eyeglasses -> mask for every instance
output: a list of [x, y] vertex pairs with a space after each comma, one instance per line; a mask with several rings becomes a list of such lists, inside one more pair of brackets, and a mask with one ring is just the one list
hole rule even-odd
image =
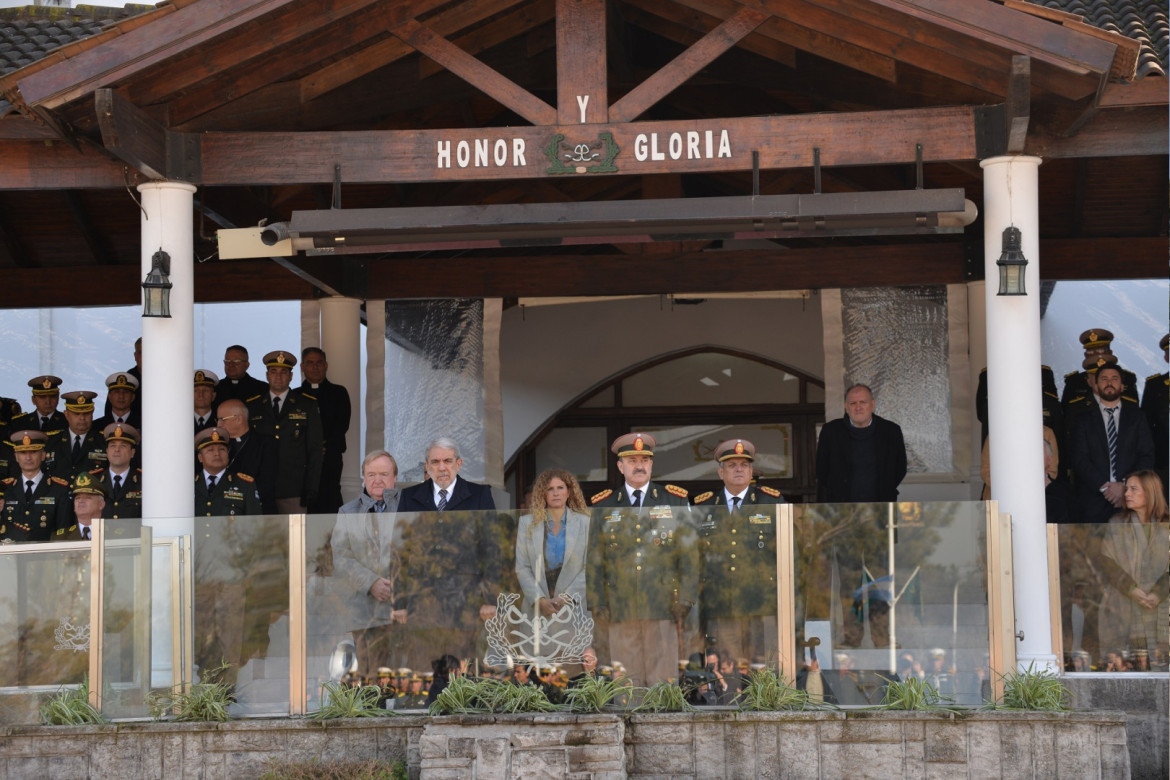
[[217, 417], [217, 421], [223, 421], [239, 417], [241, 415], [235, 414], [231, 415], [221, 416]]

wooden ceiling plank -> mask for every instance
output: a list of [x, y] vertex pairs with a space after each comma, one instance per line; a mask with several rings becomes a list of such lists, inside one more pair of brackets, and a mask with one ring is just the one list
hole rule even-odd
[[609, 121], [608, 105], [606, 0], [556, 0], [557, 105], [556, 121], [561, 124], [600, 124]]
[[149, 179], [163, 179], [167, 178], [166, 128], [110, 88], [100, 88], [95, 93], [95, 107], [104, 146], [112, 154], [142, 172]]
[[82, 199], [80, 190], [66, 190], [64, 194], [67, 206], [81, 234], [93, 257], [100, 265], [109, 266], [117, 264], [117, 259], [95, 225]]
[[431, 58], [536, 126], [556, 124], [556, 110], [546, 103], [479, 60], [463, 51], [426, 26], [414, 20], [409, 20], [393, 28], [393, 32], [406, 43]]
[[203, 0], [153, 20], [151, 24], [128, 30], [99, 47], [82, 52], [53, 66], [29, 74], [18, 81], [19, 92], [27, 103], [52, 108], [68, 102], [101, 87], [110, 85], [149, 70], [170, 58], [213, 40], [300, 0]]
[[[37, 268], [36, 259], [29, 247], [18, 234], [5, 209], [0, 209], [0, 243], [7, 251], [14, 264], [20, 268], [32, 269]], [[8, 287], [9, 290], [22, 290], [21, 297], [27, 294], [22, 287]], [[6, 296], [5, 305], [11, 305], [13, 296]]]
[[0, 190], [64, 189], [70, 188], [85, 189], [120, 188], [136, 184], [139, 180], [136, 171], [128, 171], [126, 165], [118, 162], [94, 148], [83, 145], [80, 152], [59, 141], [32, 140], [28, 141], [19, 140], [0, 143]]
[[1024, 55], [1013, 56], [1007, 98], [1005, 105], [1007, 149], [1008, 154], [1021, 154], [1025, 147], [1030, 115], [1030, 97], [1031, 93], [1030, 78], [1031, 59]]
[[1037, 127], [1030, 132], [1025, 152], [1047, 159], [1078, 157], [1104, 157], [1149, 156], [1160, 157], [1164, 163], [1170, 144], [1170, 132], [1167, 125], [1165, 106], [1142, 107], [1100, 110], [1072, 137], [1064, 136], [1063, 128]]
[[[283, 184], [332, 181], [335, 163], [341, 163], [344, 181], [406, 182], [544, 178], [553, 175], [540, 154], [549, 144], [550, 132], [547, 127], [518, 127], [465, 130], [286, 133], [217, 133], [201, 135], [203, 183], [208, 185], [245, 184]], [[761, 168], [810, 167], [813, 147], [820, 147], [823, 165], [913, 164], [915, 143], [922, 142], [928, 162], [976, 158], [974, 109], [966, 106], [910, 110], [613, 124], [607, 125], [621, 148], [633, 151], [636, 136], [656, 134], [665, 141], [669, 134], [712, 131], [716, 138], [723, 130], [736, 139], [737, 151], [734, 157], [711, 156], [685, 160], [647, 159], [635, 163], [629, 151], [621, 160], [622, 173], [653, 174], [685, 169], [691, 173], [751, 169], [749, 150], [759, 150]], [[466, 142], [479, 134], [492, 139], [507, 139], [508, 150], [522, 143], [526, 158], [519, 164], [512, 155], [504, 165], [437, 167], [436, 144]]]
[[[536, 0], [538, 1], [526, 4], [503, 16], [460, 36], [453, 38], [453, 42], [469, 54], [478, 54], [528, 31], [552, 21], [556, 18], [555, 7], [555, 0]], [[427, 58], [420, 58], [419, 67], [419, 78], [424, 79], [443, 71], [442, 67]]]
[[148, 105], [165, 100], [175, 93], [196, 86], [228, 71], [250, 77], [252, 69], [264, 69], [269, 59], [281, 60], [301, 55], [301, 69], [313, 62], [304, 43], [312, 34], [339, 22], [346, 22], [350, 33], [362, 27], [366, 20], [353, 18], [383, 0], [317, 0], [310, 15], [301, 7], [286, 8], [280, 12], [266, 16], [263, 21], [243, 27], [216, 41], [213, 46], [205, 46], [169, 61], [151, 72], [150, 77], [127, 86], [126, 96], [137, 105]]
[[724, 21], [648, 79], [625, 95], [610, 108], [612, 121], [625, 122], [634, 120], [669, 93], [678, 87], [761, 25], [770, 15], [751, 8], [740, 8], [736, 13]]
[[[394, 36], [371, 44], [358, 53], [331, 64], [301, 79], [302, 102], [308, 102], [391, 63], [414, 53], [414, 49]], [[461, 2], [428, 19], [427, 25], [441, 36], [452, 36], [461, 30], [487, 18], [514, 4], [517, 0], [491, 0], [487, 2]], [[410, 19], [421, 17], [437, 8], [447, 4], [450, 0], [417, 0], [412, 5], [391, 0], [385, 11], [354, 32], [355, 42], [383, 33], [387, 29]]]

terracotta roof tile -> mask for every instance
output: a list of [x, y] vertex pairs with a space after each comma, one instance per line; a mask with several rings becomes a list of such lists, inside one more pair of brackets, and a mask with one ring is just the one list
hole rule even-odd
[[1166, 76], [1170, 67], [1170, 23], [1165, 0], [1028, 0], [1037, 5], [1082, 16], [1085, 22], [1100, 29], [1118, 33], [1141, 43], [1137, 59], [1137, 77], [1141, 78], [1149, 75]]

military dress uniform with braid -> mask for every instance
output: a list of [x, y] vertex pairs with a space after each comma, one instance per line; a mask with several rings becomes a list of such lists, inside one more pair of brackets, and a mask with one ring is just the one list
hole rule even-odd
[[73, 448], [73, 432], [67, 427], [50, 435], [45, 449], [46, 455], [42, 469], [47, 473], [69, 481], [78, 473], [87, 472], [102, 468], [106, 464], [105, 440], [98, 428], [93, 428], [82, 437], [76, 453]]
[[750, 485], [738, 509], [729, 508], [724, 487], [698, 495], [694, 500], [700, 562], [699, 618], [708, 646], [714, 646], [727, 658], [747, 657], [754, 661], [775, 662], [778, 651], [777, 622], [776, 505], [784, 502], [779, 490], [766, 486]]
[[101, 517], [110, 519], [127, 518], [142, 518], [142, 482], [141, 469], [131, 467], [121, 483], [120, 489], [116, 489], [113, 477], [107, 468], [95, 470], [91, 474], [96, 482], [101, 484], [106, 494], [106, 502]]
[[209, 491], [202, 470], [195, 477], [195, 516], [218, 517], [244, 515], [261, 515], [262, 510], [254, 479], [247, 474], [223, 472], [219, 475], [215, 487]]
[[252, 430], [274, 439], [276, 446], [277, 470], [274, 493], [275, 499], [298, 498], [305, 508], [316, 501], [324, 457], [324, 434], [316, 399], [296, 388], [289, 390], [278, 416], [274, 413], [268, 392], [247, 399]]
[[58, 529], [67, 528], [72, 524], [72, 504], [68, 481], [43, 473], [30, 499], [27, 495], [24, 476], [11, 477], [2, 481], [4, 488], [4, 508], [0, 518], [0, 542], [29, 542], [50, 541]]

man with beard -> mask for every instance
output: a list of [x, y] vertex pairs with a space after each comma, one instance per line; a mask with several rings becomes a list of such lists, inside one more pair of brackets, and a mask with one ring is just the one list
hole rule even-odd
[[1145, 415], [1138, 408], [1121, 404], [1124, 387], [1122, 370], [1113, 362], [1098, 367], [1096, 379], [1096, 409], [1083, 412], [1073, 419], [1070, 431], [1071, 462], [1077, 485], [1077, 492], [1086, 522], [1107, 522], [1112, 514], [1124, 505], [1124, 477], [1136, 470], [1154, 468], [1154, 445]]
[[232, 399], [220, 404], [217, 411], [217, 424], [227, 431], [230, 438], [228, 471], [244, 473], [254, 477], [264, 515], [277, 513], [275, 497], [276, 471], [276, 448], [274, 439], [250, 428], [248, 410], [243, 401]]

